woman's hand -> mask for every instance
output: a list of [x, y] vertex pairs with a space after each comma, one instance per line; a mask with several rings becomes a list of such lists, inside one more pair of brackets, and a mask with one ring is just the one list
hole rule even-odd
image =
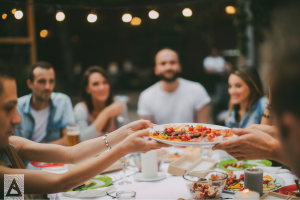
[[149, 136], [149, 130], [141, 130], [133, 133], [120, 143], [118, 146], [124, 150], [126, 154], [139, 152], [144, 153], [148, 152], [149, 151], [159, 149], [163, 147], [170, 147], [170, 145], [169, 145], [154, 141], [155, 140], [147, 140], [143, 137], [145, 137]]
[[115, 102], [111, 104], [104, 109], [104, 110], [107, 114], [108, 115], [111, 117], [114, 117], [119, 115], [123, 113], [125, 105], [122, 103]]
[[108, 137], [109, 141], [113, 143], [111, 145], [113, 146], [122, 141], [128, 136], [137, 131], [141, 130], [146, 129], [153, 126], [151, 122], [147, 120], [139, 120], [132, 122], [124, 126], [123, 126], [109, 134]]
[[240, 137], [221, 142], [213, 147], [213, 150], [219, 149], [225, 151], [229, 154], [234, 157], [238, 160], [243, 160], [266, 159], [271, 159], [283, 163], [285, 162], [281, 153], [281, 147], [280, 140], [276, 139], [277, 131], [275, 127], [263, 125], [253, 125], [244, 129], [238, 128], [240, 129], [233, 129], [236, 135]]

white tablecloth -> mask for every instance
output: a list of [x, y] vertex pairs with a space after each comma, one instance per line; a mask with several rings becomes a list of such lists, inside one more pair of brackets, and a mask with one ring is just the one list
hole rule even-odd
[[[179, 198], [192, 199], [185, 185], [183, 178], [180, 176], [174, 176], [168, 173], [167, 173], [169, 164], [163, 164], [161, 167], [161, 172], [165, 172], [167, 175], [167, 178], [159, 181], [151, 182], [139, 182], [134, 180], [133, 176], [127, 177], [127, 179], [133, 183], [125, 186], [118, 185], [119, 181], [114, 184], [118, 191], [128, 190], [132, 190], [136, 192], [136, 199], [165, 199], [176, 200]], [[295, 176], [289, 173], [275, 174], [281, 177], [285, 180], [285, 185], [291, 185], [293, 180]], [[49, 194], [48, 197], [52, 200], [59, 200], [64, 199], [68, 200], [73, 198], [66, 197], [59, 193], [56, 194]], [[104, 174], [114, 179], [118, 179], [122, 177], [123, 173], [122, 171], [118, 171], [112, 173]], [[126, 171], [126, 175], [133, 174], [138, 169], [131, 164]], [[215, 152], [212, 156], [212, 160], [213, 159], [219, 162], [221, 160], [219, 152]], [[222, 193], [220, 197], [227, 198], [233, 198], [233, 195], [228, 193]], [[67, 171], [66, 169], [53, 171], [51, 170], [44, 169], [42, 170], [50, 171], [54, 173], [63, 173]], [[113, 199], [108, 196], [97, 198], [92, 199]], [[216, 170], [221, 171], [217, 167]], [[114, 196], [116, 194], [111, 194]]]

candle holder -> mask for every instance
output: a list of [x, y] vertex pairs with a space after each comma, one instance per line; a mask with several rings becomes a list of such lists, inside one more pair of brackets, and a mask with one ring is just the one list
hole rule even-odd
[[263, 193], [263, 171], [262, 169], [248, 168], [244, 170], [245, 178], [244, 183], [244, 187], [252, 191], [254, 191], [260, 194], [261, 196]]

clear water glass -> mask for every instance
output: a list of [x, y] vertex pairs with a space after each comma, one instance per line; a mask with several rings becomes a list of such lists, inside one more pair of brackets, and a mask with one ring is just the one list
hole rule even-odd
[[121, 163], [123, 171], [123, 180], [118, 184], [121, 185], [126, 185], [131, 184], [133, 183], [127, 180], [126, 179], [126, 167], [129, 160], [131, 156], [130, 154], [129, 154], [125, 156], [120, 158], [119, 160]]
[[136, 194], [136, 192], [134, 191], [121, 191], [116, 193], [116, 198], [119, 200], [135, 200]]

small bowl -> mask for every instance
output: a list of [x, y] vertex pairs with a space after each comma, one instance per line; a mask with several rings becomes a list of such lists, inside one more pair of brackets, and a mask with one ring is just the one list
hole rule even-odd
[[[219, 199], [220, 195], [222, 192], [226, 182], [228, 175], [219, 171], [207, 170], [203, 170], [199, 171], [194, 171], [188, 172], [183, 175], [183, 178], [185, 181], [186, 186], [193, 199]], [[212, 176], [218, 176], [213, 179], [212, 180]]]
[[[166, 150], [164, 149], [155, 150], [157, 151], [157, 157], [158, 167], [158, 171], [160, 171], [160, 168], [163, 163], [164, 163], [164, 159], [166, 154]], [[134, 161], [136, 165], [139, 169], [140, 172], [141, 170], [141, 153], [133, 153], [135, 154], [131, 154], [133, 155]]]

